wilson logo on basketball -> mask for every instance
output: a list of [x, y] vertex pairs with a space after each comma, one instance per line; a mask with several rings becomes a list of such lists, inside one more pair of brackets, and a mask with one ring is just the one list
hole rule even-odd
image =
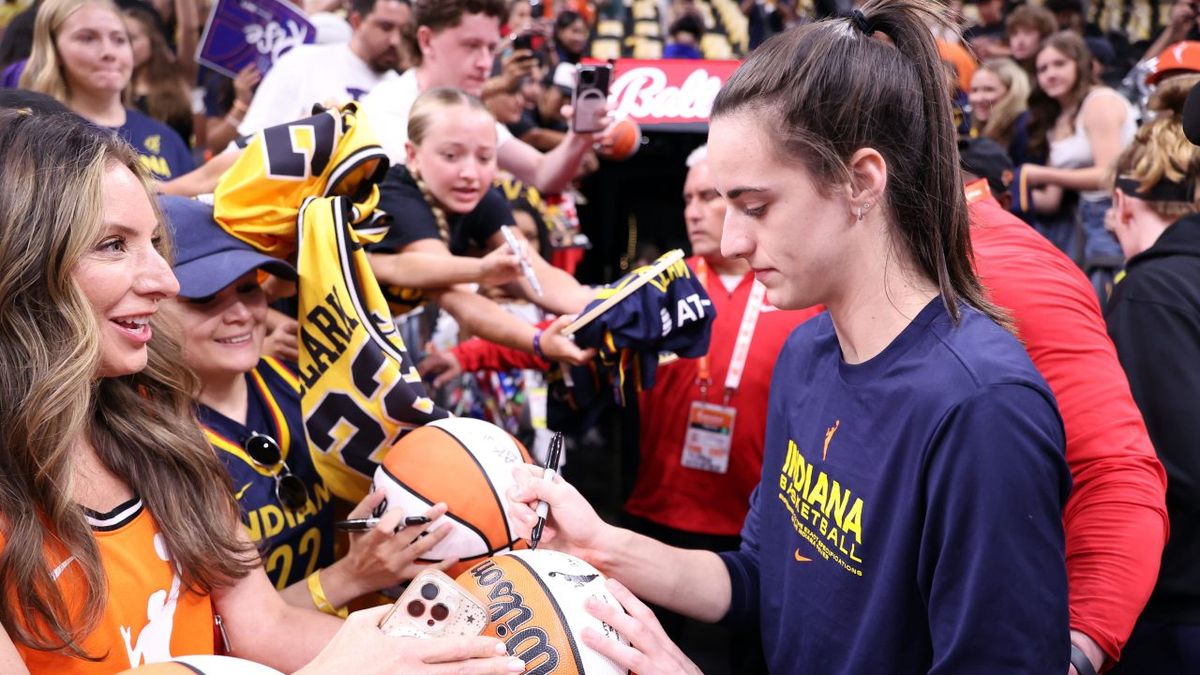
[[487, 608], [488, 622], [483, 634], [503, 640], [510, 654], [523, 660], [527, 673], [542, 675], [625, 675], [627, 671], [584, 644], [579, 638], [584, 627], [590, 627], [606, 637], [625, 644], [629, 644], [614, 628], [591, 615], [584, 607], [588, 599], [593, 598], [618, 609], [621, 604], [606, 590], [603, 576], [588, 563], [563, 553], [549, 550], [519, 550], [499, 555], [479, 563], [455, 580]]
[[505, 641], [509, 653], [522, 659], [527, 665], [526, 673], [539, 674], [554, 672], [559, 663], [559, 654], [549, 643], [549, 636], [545, 630], [535, 625], [527, 625], [534, 616], [534, 612], [526, 605], [522, 596], [514, 590], [513, 583], [505, 578], [504, 571], [497, 566], [493, 560], [488, 560], [471, 569], [470, 573], [480, 586], [487, 589], [489, 622], [497, 637]]

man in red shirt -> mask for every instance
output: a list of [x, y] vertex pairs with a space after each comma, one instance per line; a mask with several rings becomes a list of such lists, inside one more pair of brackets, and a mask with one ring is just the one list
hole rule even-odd
[[[726, 206], [716, 189], [707, 164], [704, 146], [688, 157], [689, 170], [684, 188], [685, 223], [694, 256], [687, 261], [709, 294], [716, 312], [708, 355], [697, 359], [680, 359], [657, 369], [655, 386], [642, 394], [640, 404], [640, 467], [625, 511], [636, 519], [632, 525], [667, 543], [718, 551], [736, 548], [752, 490], [760, 482], [768, 390], [776, 358], [790, 332], [818, 310], [780, 311], [768, 304], [746, 261], [721, 257], [720, 244]], [[739, 330], [747, 332], [739, 348]]]
[[[1116, 661], [1155, 583], [1168, 528], [1165, 500], [1166, 479], [1109, 337], [1092, 287], [1076, 265], [1033, 229], [1004, 209], [992, 196], [985, 178], [967, 184], [976, 269], [992, 301], [1010, 314], [1030, 357], [1055, 394], [1066, 431], [1066, 457], [1075, 483], [1064, 512], [1072, 642], [1098, 672], [1106, 661]], [[985, 166], [972, 166], [971, 152], [964, 151], [964, 169], [980, 175], [1002, 174]]]

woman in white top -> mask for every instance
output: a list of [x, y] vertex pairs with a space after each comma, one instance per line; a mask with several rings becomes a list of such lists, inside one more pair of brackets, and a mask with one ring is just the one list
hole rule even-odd
[[1060, 210], [1064, 191], [1077, 192], [1079, 197], [1078, 210], [1065, 226], [1048, 226], [1043, 233], [1084, 267], [1099, 291], [1104, 291], [1110, 282], [1112, 273], [1122, 262], [1121, 250], [1115, 238], [1104, 227], [1104, 214], [1111, 205], [1111, 199], [1103, 188], [1111, 163], [1132, 140], [1136, 129], [1135, 114], [1131, 104], [1114, 90], [1098, 85], [1093, 69], [1093, 59], [1082, 38], [1072, 32], [1061, 32], [1048, 37], [1036, 56], [1037, 86], [1031, 98], [1030, 155], [1046, 157], [1046, 166], [1028, 165], [1023, 167], [1024, 178], [1033, 190], [1034, 209], [1039, 213], [1054, 213]]

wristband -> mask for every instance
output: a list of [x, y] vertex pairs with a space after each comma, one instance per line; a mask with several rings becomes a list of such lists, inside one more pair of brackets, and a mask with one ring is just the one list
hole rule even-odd
[[1072, 643], [1071, 648], [1070, 662], [1075, 668], [1079, 675], [1097, 675], [1096, 669], [1081, 648]]
[[336, 608], [331, 605], [327, 598], [320, 581], [319, 576], [321, 570], [317, 570], [307, 577], [307, 586], [312, 600], [317, 610], [327, 614], [345, 619], [348, 615], [348, 611], [345, 607], [341, 608]]
[[541, 338], [543, 334], [543, 330], [538, 330], [533, 337], [533, 351], [535, 355], [543, 360], [548, 360], [541, 346]]

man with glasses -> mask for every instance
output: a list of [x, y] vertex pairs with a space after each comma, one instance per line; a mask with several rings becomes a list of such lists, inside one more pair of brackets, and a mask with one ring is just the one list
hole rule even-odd
[[[408, 44], [409, 56], [415, 66], [396, 79], [379, 85], [362, 99], [366, 116], [393, 164], [405, 164], [409, 112], [416, 98], [426, 90], [439, 87], [457, 88], [479, 97], [488, 79], [500, 40], [500, 24], [508, 16], [504, 0], [414, 0], [413, 21], [415, 27]], [[545, 193], [560, 193], [577, 174], [581, 165], [597, 138], [597, 134], [568, 132], [561, 143], [551, 151], [543, 153], [513, 136], [505, 125], [497, 123], [497, 160], [499, 167]]]

